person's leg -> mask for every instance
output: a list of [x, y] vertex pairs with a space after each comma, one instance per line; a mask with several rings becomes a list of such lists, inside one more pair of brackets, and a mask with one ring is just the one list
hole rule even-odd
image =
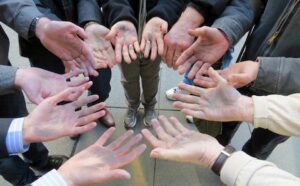
[[254, 129], [251, 135], [251, 138], [247, 141], [242, 150], [247, 153], [247, 154], [256, 158], [264, 160], [268, 158], [268, 157], [276, 147], [277, 145], [286, 141], [289, 137], [280, 135], [272, 132], [266, 129], [259, 128], [255, 128], [257, 129]]
[[232, 138], [238, 129], [240, 125], [240, 122], [223, 122], [222, 125], [222, 130], [220, 135], [219, 133], [216, 137], [216, 138], [221, 145], [225, 146], [229, 144], [230, 144]]
[[29, 184], [33, 182], [38, 178], [34, 173], [29, 167], [29, 164], [24, 162], [19, 156], [11, 156], [11, 157], [0, 159], [0, 175], [3, 176], [4, 179], [13, 185], [20, 186], [28, 185]]
[[129, 64], [123, 62], [120, 64], [121, 74], [121, 82], [123, 86], [126, 100], [128, 105], [128, 109], [126, 114], [125, 116], [124, 123], [126, 128], [131, 128], [135, 126], [137, 122], [137, 110], [140, 104], [140, 60], [138, 59], [134, 61], [133, 61]]
[[142, 97], [142, 102], [145, 108], [144, 123], [146, 126], [150, 126], [151, 122], [151, 120], [157, 117], [155, 111], [155, 106], [157, 102], [156, 97], [158, 90], [159, 82], [159, 78], [160, 64], [161, 60], [159, 57], [154, 61], [152, 61], [147, 59], [143, 59], [140, 64], [141, 68], [140, 74], [142, 81], [142, 86], [143, 90]]

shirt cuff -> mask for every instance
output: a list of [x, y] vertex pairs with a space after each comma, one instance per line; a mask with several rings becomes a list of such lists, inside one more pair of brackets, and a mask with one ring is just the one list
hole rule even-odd
[[22, 130], [23, 132], [23, 126], [24, 118], [19, 118], [13, 120], [8, 130], [6, 138], [6, 144], [7, 150], [10, 155], [15, 155], [28, 151], [29, 147], [29, 145], [24, 145], [23, 142], [23, 135]]
[[52, 170], [31, 184], [33, 186], [67, 186], [67, 184], [62, 176], [56, 170]]
[[254, 120], [253, 124], [255, 128], [261, 128], [268, 129], [269, 123], [268, 115], [269, 117], [268, 108], [268, 102], [265, 96], [252, 96], [253, 101], [254, 105]]

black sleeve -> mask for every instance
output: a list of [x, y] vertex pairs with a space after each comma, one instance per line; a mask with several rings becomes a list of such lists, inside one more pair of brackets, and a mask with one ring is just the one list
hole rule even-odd
[[209, 20], [215, 19], [221, 15], [224, 10], [226, 6], [231, 0], [190, 0], [190, 4], [189, 2], [188, 6], [195, 8], [204, 18], [206, 22]]
[[138, 22], [136, 18], [135, 19], [135, 14], [133, 8], [132, 8], [130, 3], [129, 0], [102, 0], [102, 5], [104, 17], [106, 25], [110, 28], [116, 23], [120, 21], [126, 20], [132, 22], [137, 28]]
[[[45, 16], [51, 20], [61, 21], [59, 20], [61, 20], [60, 15], [56, 15], [51, 8], [55, 7], [54, 1], [46, 1], [34, 0], [34, 2], [39, 11], [45, 15]], [[45, 4], [46, 3], [48, 4]]]
[[0, 158], [4, 158], [9, 156], [8, 151], [7, 153], [6, 142], [6, 136], [10, 125], [13, 119], [2, 119], [1, 117], [0, 122], [1, 127], [0, 134]]
[[77, 0], [77, 4], [78, 20], [78, 25], [79, 25], [83, 27], [86, 23], [91, 21], [96, 22], [100, 24], [102, 24], [102, 13], [99, 5], [97, 1], [95, 0]]
[[154, 17], [159, 17], [169, 23], [169, 28], [177, 21], [182, 12], [185, 7], [186, 4], [184, 0], [158, 0], [156, 4], [152, 9], [148, 11], [147, 16], [147, 21]]

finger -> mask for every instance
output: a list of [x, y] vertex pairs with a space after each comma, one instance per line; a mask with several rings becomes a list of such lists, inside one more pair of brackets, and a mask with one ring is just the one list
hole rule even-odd
[[209, 76], [213, 81], [219, 83], [217, 84], [222, 83], [227, 83], [227, 81], [220, 75], [219, 74], [219, 73], [215, 71], [211, 66], [208, 71], [208, 74]]
[[179, 83], [178, 86], [179, 88], [188, 92], [191, 94], [198, 96], [200, 96], [204, 94], [205, 93], [205, 89], [191, 85], [188, 85], [184, 83]]
[[171, 69], [173, 62], [173, 58], [175, 50], [173, 47], [169, 47], [167, 52], [166, 55], [166, 59], [168, 67], [170, 67]]
[[196, 77], [202, 76], [208, 73], [208, 70], [211, 65], [212, 64], [206, 63], [204, 63], [198, 72], [197, 71]]
[[85, 108], [84, 108], [79, 111], [77, 111], [80, 118], [81, 117], [86, 116], [99, 111], [105, 108], [106, 104], [105, 106], [105, 103], [101, 102], [103, 103], [99, 103], [95, 105]]
[[119, 64], [120, 63], [122, 62], [122, 46], [118, 41], [115, 46], [116, 60]]
[[130, 163], [137, 158], [145, 151], [146, 147], [146, 145], [142, 144], [137, 147], [136, 147], [127, 154], [126, 155], [119, 158], [119, 162], [118, 162], [117, 166], [120, 167], [124, 166]]
[[67, 83], [69, 87], [76, 87], [81, 85], [89, 81], [89, 77], [84, 77], [78, 80], [68, 81]]
[[[180, 73], [178, 74], [182, 74], [184, 73], [189, 69], [190, 69], [193, 64], [197, 62], [197, 58], [195, 56], [191, 56], [191, 58], [188, 58], [187, 61], [180, 66], [178, 72]], [[176, 64], [177, 66], [177, 63]]]
[[83, 61], [79, 58], [81, 57], [76, 57], [78, 58], [75, 58], [76, 63], [80, 65], [80, 67], [83, 71], [84, 76], [88, 77], [89, 73], [88, 69], [86, 65], [86, 62]]
[[105, 111], [101, 111], [91, 114], [88, 115], [80, 118], [79, 117], [78, 122], [77, 126], [82, 126], [87, 124], [88, 123], [94, 122], [105, 115]]
[[54, 96], [49, 98], [49, 101], [56, 105], [56, 104], [60, 103], [64, 101], [73, 101], [77, 99], [82, 95], [85, 90], [87, 90], [87, 84], [92, 84], [92, 82], [89, 82], [81, 86], [77, 87], [72, 87], [68, 88], [60, 93]]
[[152, 47], [151, 48], [151, 55], [150, 59], [153, 61], [156, 59], [157, 55], [157, 44], [155, 39], [153, 39], [151, 43]]
[[194, 43], [193, 45], [184, 51], [177, 60], [175, 64], [178, 66], [182, 65], [183, 64], [190, 58], [194, 56], [194, 47], [195, 49], [194, 45], [195, 47]]
[[136, 52], [140, 52], [141, 51], [138, 41], [135, 41], [134, 43], [134, 47]]
[[149, 55], [151, 48], [151, 43], [148, 39], [146, 42], [146, 46], [144, 52], [144, 57], [147, 58], [149, 57]]
[[152, 123], [152, 126], [156, 133], [159, 139], [163, 141], [168, 141], [172, 139], [172, 138], [173, 137], [166, 133], [166, 132], [161, 126], [159, 123], [160, 122], [156, 119], [153, 119], [151, 123]]
[[117, 128], [112, 127], [110, 128], [104, 132], [96, 142], [95, 145], [103, 146], [108, 140], [112, 135], [116, 129]]
[[74, 77], [76, 77], [81, 74], [83, 73], [83, 71], [78, 69], [79, 70], [74, 70], [67, 73], [62, 76], [67, 80], [70, 79]]
[[117, 59], [116, 61], [116, 56], [115, 51], [114, 51], [112, 46], [110, 42], [109, 45], [109, 46], [107, 50], [108, 56], [108, 57], [110, 61], [113, 65], [118, 64]]
[[173, 68], [176, 69], [177, 69], [178, 66], [176, 64], [177, 59], [178, 59], [182, 52], [183, 51], [179, 48], [176, 48], [175, 52], [174, 53], [172, 64]]
[[153, 146], [151, 147], [155, 147], [154, 148], [162, 146], [163, 142], [155, 137], [148, 129], [144, 129], [141, 131], [146, 140]]
[[141, 51], [145, 51], [144, 50], [146, 46], [146, 39], [143, 37], [141, 41], [141, 43], [140, 47]]
[[165, 116], [159, 116], [159, 121], [163, 126], [166, 132], [170, 135], [174, 137], [180, 134], [180, 132], [175, 128], [173, 126], [168, 120]]
[[75, 28], [76, 26], [76, 32], [77, 36], [78, 36], [83, 40], [87, 39], [88, 37], [85, 32], [83, 28], [79, 27], [72, 23]]
[[192, 29], [188, 31], [189, 35], [193, 36], [194, 37], [200, 37], [206, 35], [207, 31], [208, 30], [204, 28], [206, 27], [199, 27], [201, 28]]
[[150, 156], [152, 158], [164, 160], [168, 160], [177, 161], [181, 162], [181, 159], [182, 155], [178, 149], [170, 149], [156, 148], [151, 151]]
[[198, 111], [186, 109], [182, 109], [181, 112], [185, 115], [189, 115], [195, 118], [209, 120], [211, 119], [206, 117], [205, 116], [203, 111]]
[[113, 151], [121, 146], [126, 140], [132, 136], [134, 132], [132, 130], [128, 130], [130, 131], [127, 131], [124, 133], [118, 138], [113, 142], [106, 147], [110, 149]]
[[127, 45], [123, 45], [122, 52], [124, 61], [128, 64], [132, 63], [131, 62], [130, 56], [129, 55], [128, 46]]
[[81, 126], [79, 126], [73, 129], [72, 134], [69, 136], [74, 136], [88, 132], [95, 128], [97, 125], [97, 123], [95, 122], [91, 122], [93, 123], [89, 123], [85, 125]]
[[114, 39], [115, 40], [118, 33], [117, 29], [111, 29], [109, 33], [105, 36], [105, 39], [111, 41], [113, 44]]
[[176, 118], [172, 116], [171, 118], [170, 116], [170, 120], [173, 125], [178, 131], [182, 132], [186, 132], [189, 130], [185, 128]]
[[199, 96], [188, 95], [180, 94], [174, 94], [174, 98], [175, 100], [187, 103], [192, 103], [192, 104], [200, 102], [199, 101]]
[[94, 182], [95, 183], [99, 183], [103, 184], [110, 181], [117, 180], [124, 180], [124, 179], [128, 180], [132, 177], [131, 176], [126, 170], [120, 169], [115, 169], [111, 170], [104, 171], [99, 175], [98, 173]]
[[179, 101], [177, 101], [173, 103], [173, 105], [176, 109], [177, 108], [181, 110], [182, 109], [186, 109], [198, 111], [201, 110], [201, 106], [197, 104], [188, 103]]
[[76, 109], [86, 105], [90, 103], [92, 103], [99, 99], [99, 96], [97, 95], [91, 95], [93, 96], [89, 96], [85, 97], [73, 102], [74, 103], [68, 103], [71, 104], [74, 106], [75, 110]]
[[164, 49], [165, 49], [163, 37], [158, 37], [157, 39], [158, 53], [161, 57], [162, 56], [164, 55]]
[[139, 134], [135, 136], [128, 141], [130, 142], [128, 142], [124, 145], [120, 147], [117, 149], [116, 149], [115, 153], [120, 156], [127, 154], [131, 149], [132, 148], [139, 143], [142, 139], [142, 135], [140, 134]]
[[193, 83], [198, 86], [205, 88], [211, 88], [216, 87], [217, 84], [211, 80], [196, 79], [194, 79]]
[[229, 75], [228, 79], [229, 83], [233, 85], [237, 88], [244, 86], [250, 83], [249, 80], [250, 79], [248, 75], [244, 74], [232, 74], [234, 75]]
[[192, 67], [188, 75], [189, 80], [190, 79], [194, 79], [196, 75], [201, 68], [203, 64], [203, 62], [201, 61], [197, 61]]
[[137, 56], [134, 50], [134, 48], [132, 44], [130, 44], [129, 47], [129, 53], [132, 60], [136, 60], [137, 58]]

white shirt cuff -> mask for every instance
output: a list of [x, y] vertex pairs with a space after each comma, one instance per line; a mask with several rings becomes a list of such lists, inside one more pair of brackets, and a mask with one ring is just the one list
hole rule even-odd
[[67, 186], [67, 184], [62, 176], [56, 170], [52, 170], [31, 184], [33, 186]]

